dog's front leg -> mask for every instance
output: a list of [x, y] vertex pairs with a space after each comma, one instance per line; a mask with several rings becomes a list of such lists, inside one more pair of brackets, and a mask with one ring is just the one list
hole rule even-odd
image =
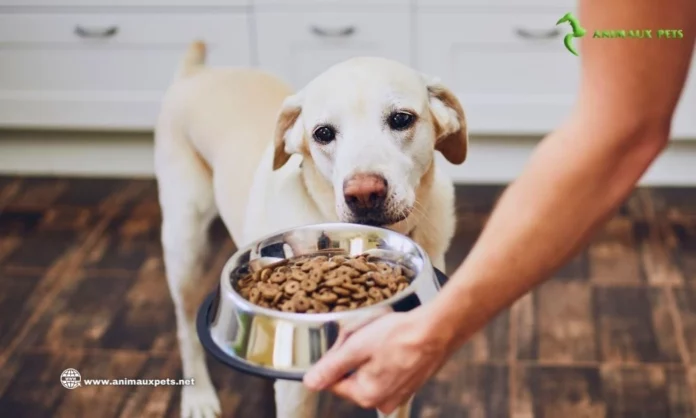
[[184, 378], [194, 378], [194, 385], [182, 387], [181, 418], [212, 418], [220, 415], [220, 403], [208, 372], [203, 349], [199, 341], [195, 326], [195, 318], [198, 307], [203, 298], [199, 281], [203, 273], [203, 261], [208, 248], [206, 232], [207, 219], [201, 219], [193, 215], [182, 220], [165, 211], [165, 221], [163, 225], [163, 247], [167, 279], [174, 304], [178, 339]]
[[300, 382], [284, 380], [278, 380], [274, 383], [276, 407], [276, 418], [317, 418], [317, 412], [319, 393], [310, 391]]

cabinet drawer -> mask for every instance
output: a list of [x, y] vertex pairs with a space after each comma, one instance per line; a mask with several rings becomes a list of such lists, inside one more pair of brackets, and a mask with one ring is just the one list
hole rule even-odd
[[171, 6], [243, 6], [250, 5], [252, 0], [120, 0], [117, 2], [113, 0], [0, 0], [0, 6], [37, 6], [60, 7], [66, 6], [71, 7], [89, 7], [93, 6], [102, 7], [137, 7], [141, 6], [145, 7], [160, 6], [166, 7]]
[[412, 0], [253, 0], [254, 6], [258, 6], [263, 7], [267, 6], [282, 7], [304, 6], [317, 7], [326, 7], [333, 8], [347, 6], [351, 7], [354, 6], [410, 6]]
[[462, 8], [474, 6], [486, 6], [495, 7], [500, 6], [520, 9], [537, 8], [556, 9], [563, 10], [562, 14], [568, 11], [567, 9], [576, 7], [577, 0], [526, 0], [522, 1], [516, 0], [429, 0], [414, 0], [419, 10], [442, 7], [453, 7]]
[[[293, 13], [261, 12], [257, 14], [258, 47], [259, 66], [281, 75], [296, 88], [300, 88], [331, 65], [356, 56], [380, 56], [402, 62], [410, 66], [411, 35], [409, 10], [400, 11], [386, 12], [375, 12], [367, 10], [363, 12], [309, 13]], [[389, 22], [388, 30], [385, 30], [385, 22]]]
[[250, 58], [247, 16], [243, 14], [22, 14], [0, 15], [0, 125], [14, 125], [96, 127], [151, 127], [155, 120], [161, 95], [170, 83], [187, 46], [195, 39], [202, 39], [208, 44], [210, 65], [250, 65]]
[[555, 26], [557, 15], [549, 13], [460, 13], [422, 13], [417, 17], [418, 45], [417, 67], [424, 72], [440, 77], [460, 97], [469, 117], [472, 132], [498, 134], [543, 133], [555, 127], [566, 114], [573, 102], [579, 82], [579, 58], [568, 52], [563, 45], [564, 30]]

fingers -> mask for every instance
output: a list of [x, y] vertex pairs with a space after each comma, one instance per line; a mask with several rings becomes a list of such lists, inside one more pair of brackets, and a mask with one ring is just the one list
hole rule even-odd
[[328, 388], [332, 393], [340, 397], [356, 404], [362, 408], [367, 409], [377, 409], [381, 412], [386, 415], [390, 414], [409, 401], [411, 394], [400, 391], [393, 393], [378, 384], [375, 381], [356, 374], [342, 380]]
[[394, 395], [394, 396], [382, 403], [383, 404], [372, 406], [377, 409], [384, 414], [387, 415], [391, 414], [404, 404], [407, 403], [410, 396], [408, 395], [402, 396]]
[[350, 372], [356, 369], [369, 359], [369, 345], [359, 339], [348, 339], [344, 345], [334, 350], [327, 352], [305, 375], [303, 381], [308, 388], [315, 391], [322, 390], [341, 380]]
[[356, 404], [362, 408], [367, 409], [374, 409], [383, 394], [378, 388], [366, 383], [365, 379], [359, 379], [358, 375], [355, 374], [335, 384], [328, 388], [331, 392], [338, 396]]

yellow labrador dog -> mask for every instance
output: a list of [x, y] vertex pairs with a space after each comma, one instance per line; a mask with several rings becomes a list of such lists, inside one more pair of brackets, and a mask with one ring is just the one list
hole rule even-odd
[[[155, 162], [163, 220], [162, 240], [167, 278], [175, 307], [178, 337], [185, 376], [195, 378], [196, 385], [182, 389], [182, 416], [206, 418], [220, 415], [220, 405], [206, 366], [204, 352], [195, 333], [194, 318], [201, 299], [197, 284], [206, 250], [207, 227], [219, 214], [236, 244], [240, 247], [267, 234], [298, 225], [337, 221], [378, 225], [409, 235], [427, 251], [435, 267], [444, 270], [444, 256], [455, 229], [453, 184], [435, 163], [435, 150], [440, 152], [453, 164], [463, 163], [467, 155], [468, 138], [464, 113], [458, 100], [447, 88], [404, 65], [382, 58], [355, 58], [333, 66], [296, 93], [276, 77], [254, 69], [205, 68], [205, 45], [199, 42], [191, 44], [177, 76], [164, 98], [155, 133]], [[283, 418], [313, 418], [316, 414], [317, 394], [307, 392], [299, 382], [279, 381], [275, 384], [277, 415]], [[410, 402], [391, 416], [408, 417]]]

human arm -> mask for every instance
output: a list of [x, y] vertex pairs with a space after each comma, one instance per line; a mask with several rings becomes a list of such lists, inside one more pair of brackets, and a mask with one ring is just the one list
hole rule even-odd
[[628, 196], [641, 176], [667, 144], [672, 117], [683, 87], [693, 51], [696, 28], [696, 3], [690, 0], [663, 2], [625, 0], [608, 2], [587, 0], [580, 3], [580, 21], [588, 30], [587, 37], [591, 37], [594, 29], [617, 28], [683, 28], [684, 39], [589, 39], [581, 44], [581, 86], [577, 105], [567, 122], [540, 143], [520, 177], [503, 193], [479, 239], [465, 261], [452, 276], [450, 283], [429, 308], [433, 323], [455, 324], [446, 336], [455, 347], [460, 345], [498, 313], [548, 277], [586, 245], [593, 234]]
[[[305, 382], [312, 389], [326, 388], [365, 407], [376, 407], [387, 413], [402, 403], [441, 366], [448, 356], [496, 315], [528, 291], [545, 280], [584, 246], [593, 234], [629, 194], [641, 176], [667, 144], [672, 116], [682, 90], [692, 54], [696, 29], [696, 2], [689, 0], [658, 2], [650, 0], [581, 0], [579, 21], [589, 31], [581, 43], [581, 86], [577, 103], [567, 121], [540, 143], [523, 172], [501, 197], [479, 239], [463, 264], [452, 274], [449, 282], [430, 304], [405, 314], [391, 314], [368, 325], [352, 334], [341, 347], [326, 355], [306, 377]], [[683, 29], [683, 39], [592, 39], [593, 29], [662, 28]], [[342, 379], [346, 372], [356, 368], [348, 379]]]

